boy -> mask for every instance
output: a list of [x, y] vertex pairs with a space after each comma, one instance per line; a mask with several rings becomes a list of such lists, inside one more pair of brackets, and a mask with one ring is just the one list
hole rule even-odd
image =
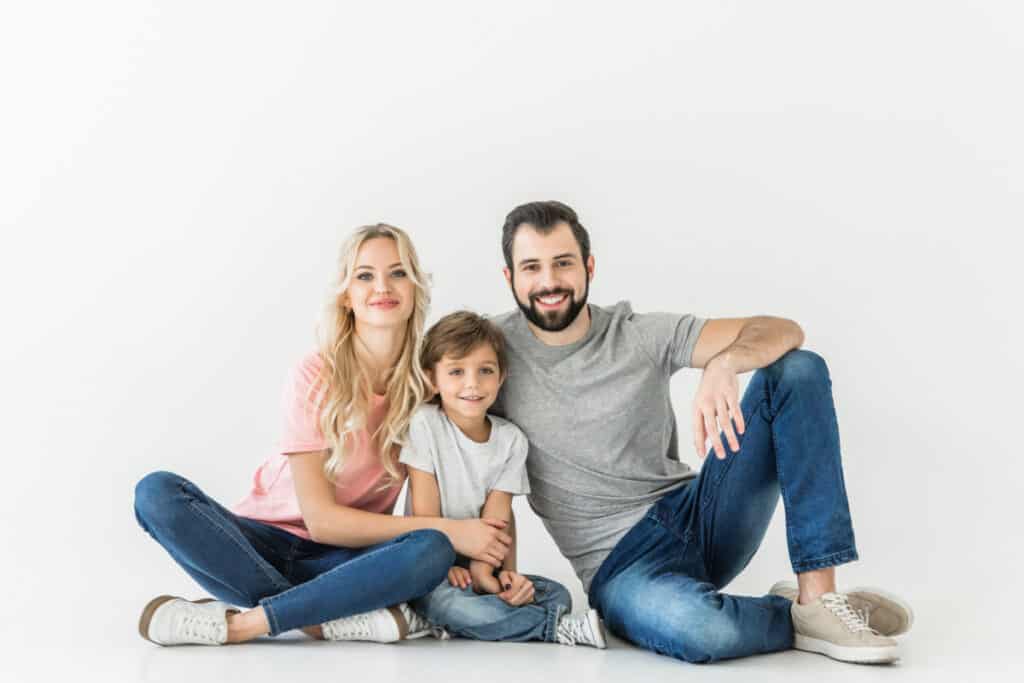
[[511, 496], [530, 492], [525, 467], [528, 443], [524, 435], [512, 422], [487, 414], [504, 379], [506, 366], [504, 338], [496, 327], [477, 314], [461, 311], [444, 317], [428, 331], [421, 353], [421, 365], [438, 395], [413, 415], [400, 461], [409, 467], [410, 489], [406, 513], [461, 519], [484, 516], [508, 520], [513, 531], [513, 545], [496, 577], [488, 564], [459, 557], [445, 581], [427, 595], [412, 602], [412, 608], [435, 625], [455, 635], [479, 640], [506, 641], [540, 640], [570, 645], [581, 644], [602, 648], [606, 647], [597, 612], [591, 610], [579, 617], [570, 616], [571, 596], [561, 584], [541, 577], [517, 573]]

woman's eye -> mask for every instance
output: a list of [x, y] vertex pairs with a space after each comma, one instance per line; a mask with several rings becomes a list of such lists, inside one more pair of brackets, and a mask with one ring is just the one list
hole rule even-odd
[[392, 272], [392, 277], [402, 278], [406, 277], [407, 274], [405, 270], [404, 270], [399, 269]]
[[372, 275], [367, 272], [362, 272], [356, 275], [356, 279], [363, 281], [372, 281]]

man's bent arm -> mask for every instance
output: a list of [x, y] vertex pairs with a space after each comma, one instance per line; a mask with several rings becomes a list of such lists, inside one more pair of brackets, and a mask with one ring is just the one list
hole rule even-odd
[[792, 349], [799, 348], [804, 342], [804, 333], [800, 326], [792, 320], [768, 316], [756, 316], [748, 318], [712, 319], [705, 323], [692, 354], [691, 367], [704, 368], [713, 360], [715, 364], [739, 374], [767, 366]]

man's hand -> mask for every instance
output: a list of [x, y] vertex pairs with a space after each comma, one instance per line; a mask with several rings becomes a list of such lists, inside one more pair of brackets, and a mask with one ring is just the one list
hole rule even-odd
[[464, 589], [472, 583], [471, 575], [468, 569], [460, 566], [454, 566], [449, 569], [448, 576], [448, 580], [451, 586], [462, 589]]
[[724, 431], [729, 445], [733, 452], [739, 451], [739, 443], [732, 424], [734, 419], [739, 435], [745, 432], [745, 424], [739, 404], [739, 397], [737, 372], [730, 367], [724, 356], [716, 356], [706, 363], [699, 387], [694, 400], [693, 417], [694, 444], [699, 458], [704, 459], [706, 442], [709, 437], [718, 459], [724, 459], [726, 455], [719, 433]]
[[474, 560], [470, 562], [470, 572], [473, 588], [476, 593], [481, 594], [485, 593], [494, 594], [501, 592], [501, 586], [498, 580], [493, 574], [494, 568], [487, 563]]
[[531, 603], [534, 599], [535, 589], [531, 580], [515, 571], [504, 570], [499, 573], [498, 579], [503, 590], [497, 596], [511, 606], [518, 606]]

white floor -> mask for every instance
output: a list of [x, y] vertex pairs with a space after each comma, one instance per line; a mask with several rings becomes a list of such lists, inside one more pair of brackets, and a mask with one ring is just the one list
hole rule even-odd
[[353, 680], [354, 675], [379, 683], [390, 681], [442, 682], [455, 680], [500, 682], [531, 680], [574, 681], [678, 681], [682, 677], [698, 676], [704, 681], [820, 681], [857, 681], [1020, 680], [1019, 654], [986, 636], [970, 611], [957, 613], [939, 602], [917, 602], [918, 624], [902, 641], [904, 656], [898, 664], [886, 666], [861, 666], [839, 663], [820, 656], [793, 651], [705, 665], [692, 665], [644, 651], [611, 637], [607, 651], [534, 643], [481, 643], [462, 640], [440, 641], [425, 639], [392, 645], [314, 642], [297, 633], [240, 646], [160, 648], [140, 639], [135, 630], [136, 611], [130, 605], [105, 601], [99, 607], [93, 629], [81, 615], [63, 622], [58, 615], [32, 615], [41, 618], [29, 629], [9, 633], [6, 643], [22, 642], [4, 653], [0, 679], [6, 682], [68, 680], [183, 682], [239, 680], [249, 683], [289, 681]]

